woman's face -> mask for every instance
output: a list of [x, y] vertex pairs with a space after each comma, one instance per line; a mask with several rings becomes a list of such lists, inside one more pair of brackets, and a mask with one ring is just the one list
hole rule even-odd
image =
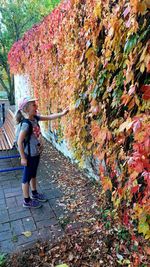
[[28, 108], [28, 112], [29, 116], [33, 116], [37, 114], [37, 109], [38, 107], [35, 101], [31, 102], [30, 101]]

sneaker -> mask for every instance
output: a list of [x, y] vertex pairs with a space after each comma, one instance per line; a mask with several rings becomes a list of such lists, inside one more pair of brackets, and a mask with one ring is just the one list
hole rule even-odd
[[34, 195], [33, 194], [31, 198], [34, 200], [38, 200], [40, 202], [46, 202], [47, 200], [45, 196], [43, 195], [45, 194], [39, 193], [38, 193]]
[[24, 200], [23, 207], [34, 208], [40, 208], [42, 206], [38, 201], [34, 200], [31, 199], [29, 202], [25, 202]]

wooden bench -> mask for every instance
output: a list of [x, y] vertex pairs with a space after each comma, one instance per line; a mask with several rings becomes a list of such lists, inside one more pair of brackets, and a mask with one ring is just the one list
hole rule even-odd
[[7, 150], [9, 150], [13, 148], [14, 147], [15, 137], [15, 120], [13, 112], [11, 110], [7, 110], [9, 111], [7, 112], [3, 126], [0, 129], [0, 151]]
[[[0, 151], [6, 151], [10, 150], [14, 148], [15, 138], [15, 118], [13, 112], [10, 110], [8, 110], [6, 115], [5, 120], [3, 125], [0, 129]], [[15, 167], [3, 169], [0, 169], [0, 173], [2, 172], [6, 172], [23, 169], [23, 167], [21, 166], [17, 167]], [[19, 153], [14, 155], [4, 156], [0, 156], [0, 159], [3, 159], [16, 158], [20, 157]]]

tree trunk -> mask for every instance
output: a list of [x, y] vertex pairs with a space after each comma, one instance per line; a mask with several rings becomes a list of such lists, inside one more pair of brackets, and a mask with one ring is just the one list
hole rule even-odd
[[14, 75], [11, 75], [9, 66], [7, 63], [7, 71], [8, 83], [8, 87], [7, 94], [10, 104], [10, 105], [14, 105], [15, 104], [14, 89]]
[[8, 98], [10, 105], [14, 105], [15, 104], [15, 100], [14, 95], [9, 93], [8, 96]]
[[9, 81], [9, 91], [7, 93], [10, 104], [10, 105], [14, 105], [15, 104], [14, 89], [14, 76], [12, 76]]

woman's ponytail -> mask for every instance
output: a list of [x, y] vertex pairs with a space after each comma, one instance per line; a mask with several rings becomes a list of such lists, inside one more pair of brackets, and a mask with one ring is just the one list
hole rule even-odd
[[20, 110], [18, 110], [15, 116], [16, 122], [18, 124], [23, 120], [24, 116], [22, 114]]

